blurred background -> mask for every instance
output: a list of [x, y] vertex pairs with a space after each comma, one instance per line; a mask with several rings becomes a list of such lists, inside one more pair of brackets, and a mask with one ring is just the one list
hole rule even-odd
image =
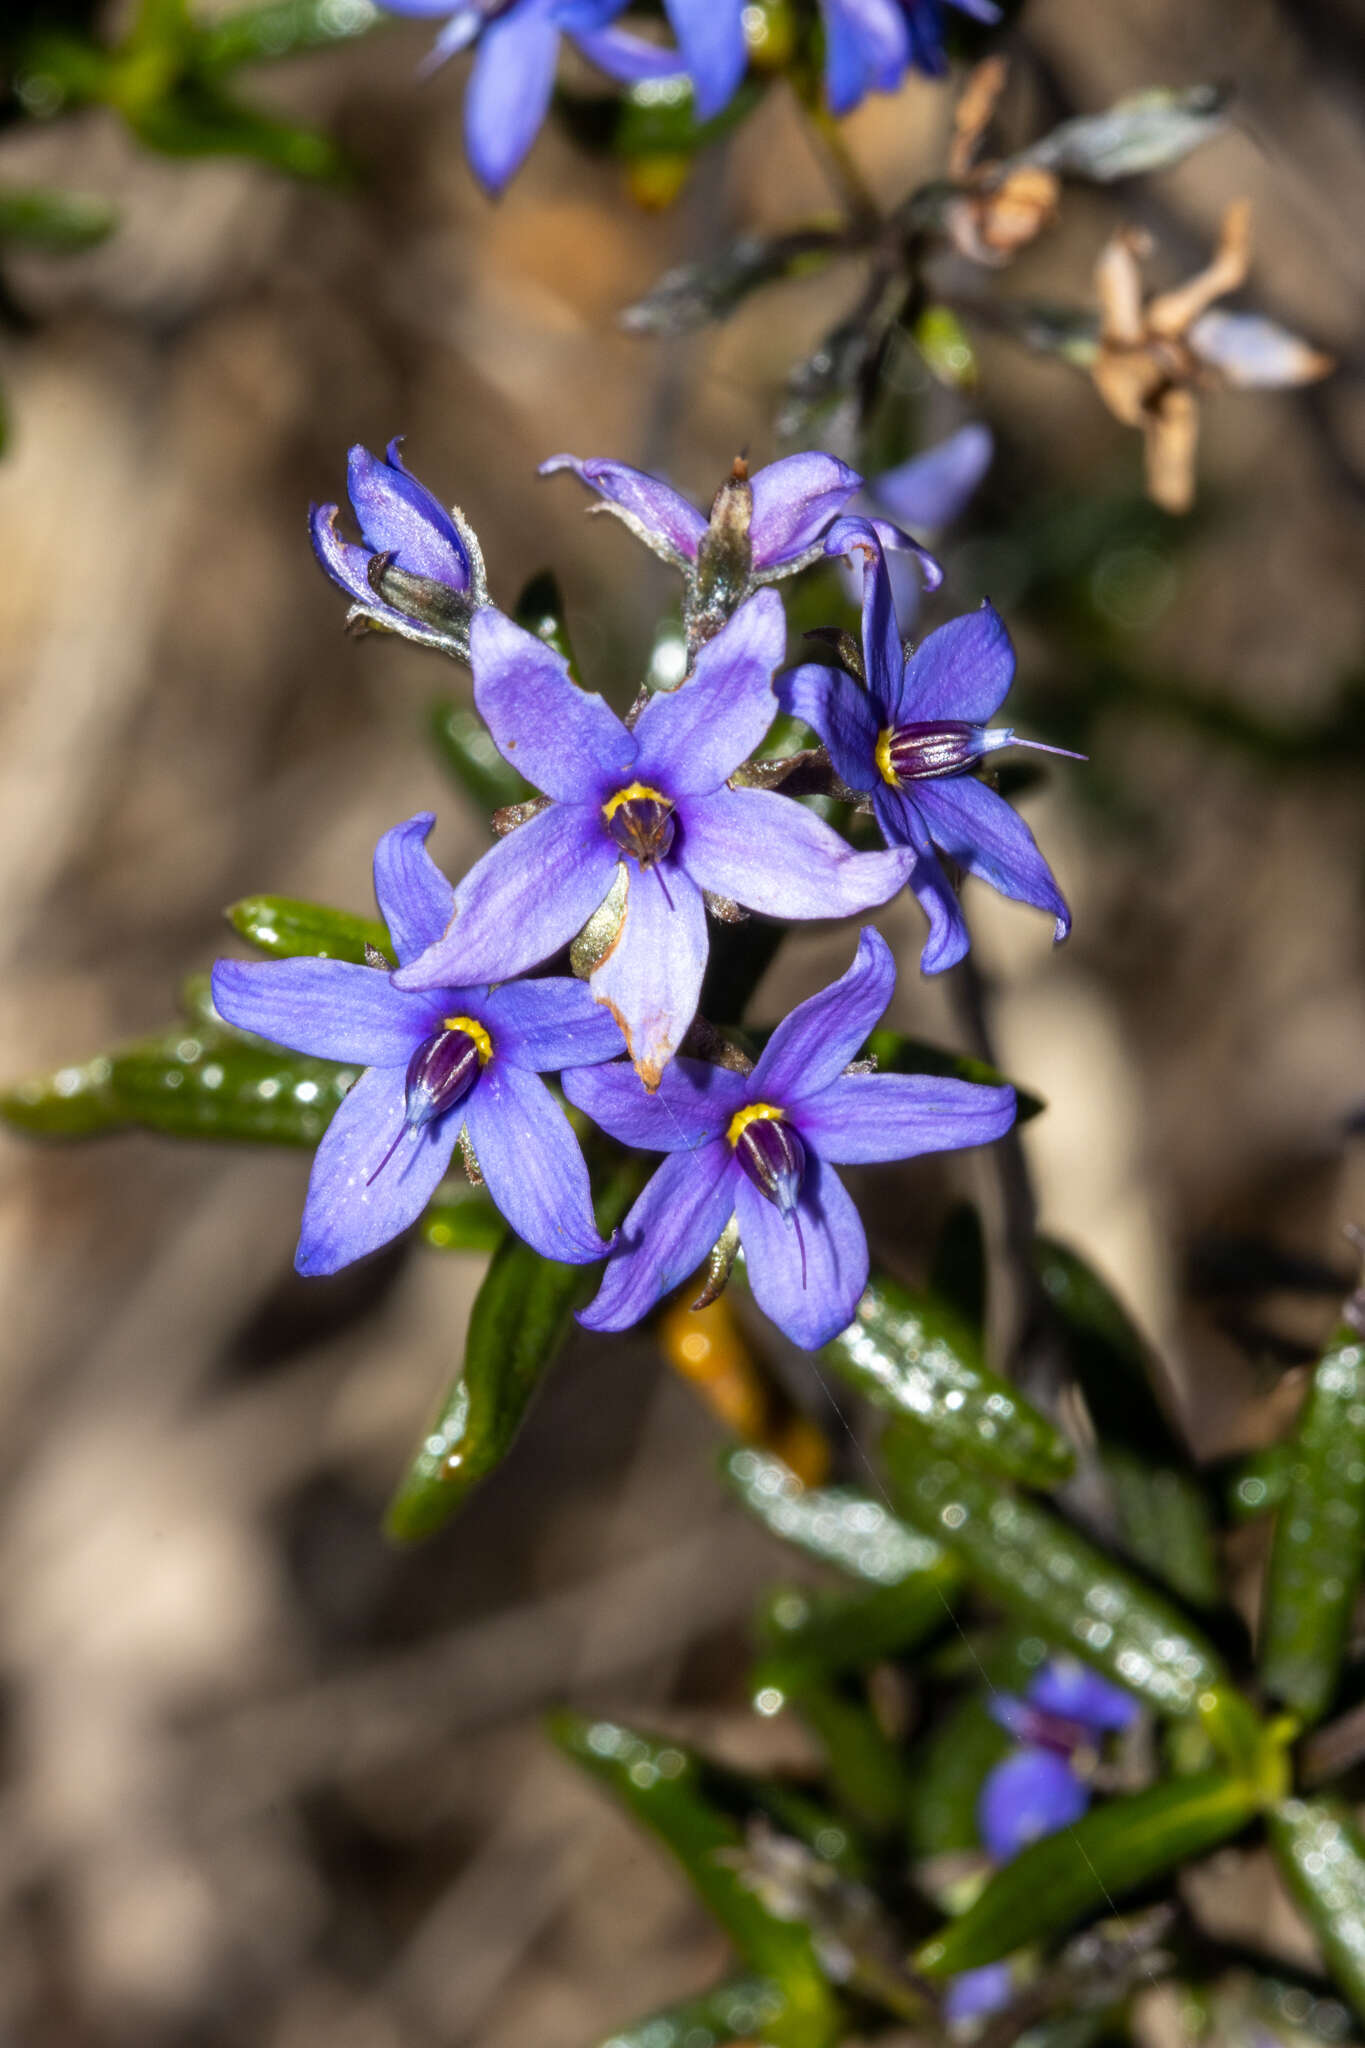
[[[801, 1760], [800, 1734], [749, 1719], [741, 1685], [746, 1612], [780, 1560], [714, 1481], [719, 1429], [644, 1342], [575, 1340], [513, 1454], [454, 1528], [414, 1555], [386, 1549], [378, 1517], [459, 1350], [481, 1262], [404, 1246], [333, 1282], [302, 1284], [290, 1268], [307, 1155], [170, 1144], [136, 1135], [69, 1149], [0, 1143], [0, 2039], [42, 2047], [571, 2048], [716, 1974], [721, 1945], [664, 1863], [542, 1743], [539, 1714], [563, 1698], [706, 1739], [736, 1761]], [[479, 194], [461, 158], [459, 63], [419, 89], [420, 24], [262, 73], [256, 96], [334, 131], [363, 170], [351, 193], [296, 186], [250, 165], [152, 159], [103, 111], [4, 133], [0, 177], [77, 185], [118, 203], [120, 232], [74, 260], [13, 259], [7, 277], [34, 324], [0, 338], [12, 440], [0, 470], [0, 1073], [12, 1080], [165, 1023], [179, 978], [229, 943], [221, 906], [260, 888], [368, 909], [371, 846], [396, 819], [434, 807], [436, 857], [457, 873], [483, 841], [424, 739], [430, 700], [464, 681], [422, 649], [341, 635], [344, 604], [310, 560], [307, 501], [342, 497], [346, 447], [403, 434], [416, 473], [471, 516], [503, 604], [538, 567], [557, 567], [589, 679], [624, 703], [677, 588], [662, 567], [535, 463], [562, 448], [659, 467], [704, 502], [740, 447], [769, 460], [781, 379], [858, 294], [857, 266], [756, 297], [728, 326], [667, 344], [626, 337], [615, 316], [659, 274], [744, 226], [778, 227], [832, 202], [795, 106], [777, 90], [662, 216], [632, 207], [618, 166], [585, 158], [552, 126], [499, 205]], [[1029, 0], [1016, 36], [1011, 141], [1148, 84], [1235, 83], [1234, 127], [1177, 169], [1108, 194], [1070, 188], [1059, 225], [1000, 279], [1002, 292], [1082, 305], [1099, 245], [1121, 218], [1151, 229], [1161, 284], [1199, 267], [1230, 199], [1255, 202], [1254, 303], [1338, 356], [1338, 375], [1304, 394], [1213, 398], [1205, 408], [1198, 511], [1181, 524], [1142, 503], [1138, 449], [1074, 369], [982, 334], [978, 390], [953, 394], [907, 372], [905, 407], [924, 443], [976, 416], [996, 432], [996, 466], [946, 548], [950, 582], [928, 625], [990, 592], [1018, 639], [1017, 726], [1086, 750], [1024, 801], [1076, 914], [1073, 940], [1054, 956], [1044, 918], [967, 889], [999, 1062], [1051, 1103], [1026, 1136], [1044, 1223], [1094, 1256], [1165, 1350], [1189, 1428], [1210, 1457], [1266, 1437], [1350, 1270], [1339, 1226], [1364, 1217], [1365, 953], [1365, 392], [1359, 318], [1365, 279], [1365, 18], [1354, 0], [1246, 0], [1231, 20], [1217, 0]], [[852, 119], [848, 144], [887, 201], [940, 166], [952, 99], [919, 82]], [[953, 1192], [997, 1200], [988, 1162], [868, 1177], [873, 1240], [910, 1274], [923, 1265]], [[893, 1019], [926, 1038], [962, 1042], [952, 988], [918, 977], [919, 912], [902, 903], [879, 919], [905, 964]], [[794, 936], [756, 1006], [772, 1016], [847, 962], [845, 929]]]

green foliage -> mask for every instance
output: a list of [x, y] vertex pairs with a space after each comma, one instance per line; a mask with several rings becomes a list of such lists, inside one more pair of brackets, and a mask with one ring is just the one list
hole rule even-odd
[[116, 209], [98, 196], [39, 187], [0, 187], [0, 244], [9, 242], [57, 254], [76, 253], [99, 243], [113, 230], [118, 218]]
[[782, 1996], [768, 1979], [741, 1975], [725, 1982], [706, 1995], [660, 2010], [624, 2028], [616, 2029], [602, 2048], [725, 2048], [738, 2040], [763, 2037], [769, 2024], [781, 2018]]
[[389, 934], [381, 921], [295, 899], [268, 895], [251, 895], [229, 906], [225, 914], [234, 929], [251, 944], [272, 957], [283, 958], [305, 955], [367, 964], [367, 946], [382, 955], [391, 963], [397, 964]]
[[1361, 1575], [1365, 1530], [1365, 1341], [1351, 1325], [1343, 1323], [1315, 1369], [1309, 1393], [1293, 1437], [1284, 1493], [1278, 1510], [1266, 1587], [1260, 1645], [1260, 1673], [1266, 1690], [1309, 1722], [1326, 1712], [1336, 1692]]
[[1335, 1980], [1361, 2020], [1365, 2021], [1365, 1838], [1349, 1809], [1337, 1801], [1288, 1799], [1276, 1807], [1269, 1819], [1270, 1838], [1280, 1872], [1319, 1942]]
[[743, 1504], [776, 1535], [821, 1562], [833, 1565], [853, 1578], [876, 1585], [895, 1586], [905, 1582], [938, 1581], [949, 1591], [958, 1570], [943, 1547], [900, 1521], [887, 1508], [867, 1494], [851, 1488], [806, 1487], [778, 1457], [747, 1446], [726, 1454], [724, 1471]]

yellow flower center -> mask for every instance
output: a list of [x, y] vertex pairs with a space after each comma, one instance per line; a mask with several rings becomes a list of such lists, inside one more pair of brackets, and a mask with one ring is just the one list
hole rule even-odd
[[442, 1028], [447, 1031], [460, 1031], [473, 1041], [477, 1049], [480, 1066], [486, 1066], [493, 1054], [492, 1040], [485, 1028], [475, 1020], [465, 1015], [442, 1018]]
[[633, 801], [650, 800], [671, 806], [671, 800], [655, 788], [638, 782], [633, 782], [612, 796], [602, 808], [604, 820], [609, 823], [621, 807]]
[[894, 728], [888, 727], [880, 732], [876, 744], [874, 757], [878, 768], [884, 780], [893, 787], [900, 787], [900, 779], [891, 763], [891, 747], [894, 736]]
[[735, 1113], [730, 1122], [727, 1132], [727, 1141], [735, 1148], [748, 1125], [755, 1121], [784, 1121], [784, 1109], [767, 1104], [759, 1103], [746, 1106]]

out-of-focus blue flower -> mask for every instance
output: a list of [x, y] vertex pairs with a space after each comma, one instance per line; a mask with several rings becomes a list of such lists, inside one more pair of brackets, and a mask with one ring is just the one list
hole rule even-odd
[[417, 990], [456, 979], [502, 980], [546, 960], [601, 912], [608, 925], [597, 946], [589, 986], [622, 1026], [640, 1078], [654, 1088], [695, 1015], [708, 951], [704, 890], [775, 918], [802, 919], [851, 915], [887, 900], [905, 882], [914, 858], [903, 851], [856, 854], [835, 831], [798, 802], [772, 791], [729, 787], [727, 779], [762, 740], [775, 712], [772, 680], [785, 648], [785, 614], [775, 591], [753, 596], [700, 652], [691, 679], [652, 698], [631, 730], [601, 698], [576, 688], [561, 657], [491, 607], [477, 613], [470, 633], [476, 704], [500, 753], [552, 802], [488, 852], [460, 882], [448, 930], [395, 976], [399, 988]]
[[499, 192], [523, 162], [547, 113], [552, 95], [561, 35], [568, 35], [585, 56], [614, 77], [629, 81], [677, 74], [679, 55], [614, 26], [628, 0], [453, 0], [379, 0], [387, 11], [413, 18], [445, 20], [425, 66], [429, 72], [457, 52], [477, 46], [465, 101], [465, 143], [470, 165], [489, 192]]
[[[942, 0], [820, 0], [826, 43], [826, 92], [831, 111], [839, 116], [852, 110], [869, 92], [893, 92], [912, 68], [935, 78], [948, 72]], [[993, 24], [1001, 18], [994, 0], [951, 0], [951, 4], [978, 20]]]
[[1016, 1750], [989, 1773], [983, 1785], [977, 1808], [978, 1831], [983, 1845], [997, 1863], [1007, 1862], [1032, 1842], [1075, 1823], [1088, 1808], [1090, 1797], [1088, 1786], [1075, 1774], [1067, 1758], [1043, 1746], [1027, 1745]]
[[1089, 1786], [1072, 1765], [1080, 1750], [1097, 1747], [1106, 1734], [1121, 1732], [1131, 1726], [1141, 1710], [1129, 1694], [1073, 1658], [1052, 1658], [1032, 1679], [1022, 1699], [1013, 1695], [999, 1695], [989, 1703], [992, 1716], [1023, 1745], [987, 1775], [978, 1806], [978, 1824], [983, 1844], [997, 1862], [1007, 1861], [1029, 1842], [1073, 1823], [1089, 1807]]
[[1013, 1090], [922, 1076], [886, 1076], [845, 1072], [891, 1000], [895, 972], [890, 950], [875, 930], [865, 928], [852, 967], [839, 981], [797, 1007], [775, 1030], [753, 1071], [746, 1075], [684, 1057], [672, 1061], [655, 1095], [645, 1092], [631, 1068], [620, 1061], [565, 1077], [569, 1099], [622, 1144], [668, 1154], [633, 1207], [597, 1297], [578, 1319], [593, 1330], [621, 1330], [632, 1326], [698, 1267], [735, 1217], [754, 1297], [767, 1315], [801, 1348], [816, 1349], [849, 1324], [868, 1277], [868, 1245], [858, 1213], [833, 1166], [903, 1158], [990, 1142], [1008, 1130], [1016, 1114]]
[[1128, 1729], [1137, 1719], [1140, 1709], [1133, 1696], [1076, 1659], [1059, 1657], [1049, 1660], [1030, 1682], [1025, 1696], [1029, 1705], [1044, 1715], [1078, 1724], [1092, 1737]]
[[401, 457], [401, 439], [394, 439], [381, 460], [357, 443], [348, 455], [348, 493], [362, 536], [362, 546], [347, 542], [337, 533], [335, 503], [310, 507], [310, 529], [315, 552], [324, 570], [354, 602], [350, 616], [446, 651], [465, 652], [469, 617], [487, 598], [483, 560], [476, 537], [457, 508], [449, 512], [407, 469]]
[[838, 521], [826, 541], [827, 552], [861, 551], [865, 556], [863, 618], [865, 689], [841, 669], [806, 663], [779, 678], [778, 702], [819, 734], [846, 784], [869, 795], [887, 842], [913, 848], [919, 857], [909, 882], [931, 922], [920, 965], [927, 974], [945, 970], [963, 957], [970, 943], [965, 921], [935, 849], [1006, 895], [1051, 912], [1058, 942], [1070, 931], [1070, 913], [1028, 827], [996, 791], [970, 773], [979, 758], [1004, 746], [1019, 745], [1062, 754], [1065, 750], [1017, 738], [1012, 729], [987, 727], [1014, 679], [1014, 652], [1004, 623], [990, 603], [935, 630], [908, 656], [903, 652], [886, 564], [878, 535], [869, 521], [850, 517]]
[[[296, 1268], [306, 1276], [329, 1274], [385, 1244], [417, 1219], [448, 1168], [463, 1127], [493, 1200], [515, 1230], [544, 1257], [571, 1263], [589, 1263], [607, 1252], [594, 1224], [587, 1170], [571, 1126], [539, 1075], [610, 1058], [621, 1050], [621, 1033], [580, 982], [562, 977], [509, 985], [442, 987], [416, 994], [400, 991], [382, 969], [325, 958], [304, 957], [252, 964], [220, 960], [212, 973], [214, 1002], [229, 1023], [314, 1057], [363, 1064], [366, 1070], [338, 1109], [316, 1152], [296, 1257]], [[384, 835], [374, 854], [375, 892], [401, 963], [413, 960], [446, 928], [454, 891], [424, 849], [432, 814], [420, 814]]]
[[[934, 537], [962, 514], [993, 459], [994, 445], [990, 427], [976, 422], [966, 424], [940, 442], [868, 481], [850, 506], [851, 512]], [[896, 609], [904, 632], [912, 629], [920, 602], [920, 580], [911, 561], [898, 551], [888, 555], [887, 564]]]
[[692, 79], [697, 117], [707, 121], [720, 112], [733, 96], [746, 70], [747, 49], [743, 23], [746, 0], [664, 0], [665, 11], [674, 31], [683, 65]]
[[942, 2018], [952, 2027], [990, 2017], [1006, 2008], [1013, 1998], [1013, 1970], [1009, 1962], [1001, 1961], [962, 1973], [948, 1984], [941, 2003]]

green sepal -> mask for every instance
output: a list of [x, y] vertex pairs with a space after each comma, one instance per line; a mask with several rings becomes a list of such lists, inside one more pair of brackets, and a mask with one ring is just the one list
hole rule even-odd
[[22, 1083], [0, 1095], [0, 1116], [17, 1129], [42, 1137], [83, 1138], [138, 1125], [171, 1137], [314, 1146], [361, 1071], [271, 1047], [220, 1026], [196, 1024], [128, 1044], [118, 1050]]
[[387, 928], [380, 920], [295, 899], [271, 895], [251, 895], [229, 906], [224, 913], [229, 923], [249, 943], [273, 958], [312, 956], [365, 964], [367, 944], [396, 966], [396, 957]]
[[1261, 1804], [1257, 1790], [1236, 1777], [1213, 1770], [1104, 1802], [1071, 1826], [1032, 1843], [995, 1874], [970, 1908], [916, 1954], [914, 1967], [940, 1980], [997, 1960], [1027, 1945], [1051, 1941], [1095, 1913], [1109, 1914], [1130, 1892], [1207, 1853], [1237, 1834], [1257, 1815]]
[[965, 1454], [995, 1472], [1045, 1489], [1063, 1482], [1074, 1470], [1074, 1452], [1064, 1436], [1008, 1383], [989, 1371], [982, 1359], [979, 1339], [957, 1312], [927, 1294], [912, 1294], [894, 1281], [875, 1275], [858, 1305], [854, 1320], [822, 1353], [839, 1374], [880, 1407], [914, 1417], [944, 1449]]
[[431, 736], [441, 762], [457, 784], [486, 818], [504, 807], [531, 799], [537, 793], [498, 751], [484, 723], [475, 711], [453, 697], [442, 696], [432, 703], [429, 715]]
[[[511, 1449], [533, 1399], [570, 1330], [573, 1310], [589, 1300], [601, 1268], [551, 1262], [509, 1233], [496, 1250], [472, 1308], [461, 1372], [449, 1387], [387, 1510], [384, 1527], [391, 1541], [408, 1544], [433, 1535], [463, 1506], [472, 1492]], [[600, 1228], [609, 1232], [620, 1220], [642, 1184], [642, 1167], [629, 1161], [612, 1173], [595, 1207]]]
[[765, 2038], [771, 2023], [780, 2019], [783, 2003], [780, 1993], [770, 1979], [737, 1975], [699, 1997], [664, 2008], [638, 2021], [616, 2029], [600, 2048], [729, 2048], [730, 2043]]
[[105, 239], [118, 222], [118, 210], [100, 196], [40, 187], [0, 187], [0, 242], [14, 242], [56, 254], [77, 253]]
[[550, 1717], [550, 1734], [566, 1755], [605, 1785], [635, 1820], [651, 1832], [676, 1859], [699, 1898], [726, 1932], [746, 1965], [775, 1984], [783, 2005], [780, 2015], [767, 2022], [763, 2039], [778, 2048], [832, 2048], [844, 2029], [840, 2005], [821, 1971], [810, 1929], [798, 1920], [778, 1917], [737, 1868], [744, 1838], [737, 1823], [705, 1796], [703, 1766], [679, 1743], [642, 1734], [619, 1725], [562, 1711]]
[[443, 1183], [424, 1212], [419, 1225], [423, 1241], [433, 1249], [491, 1253], [499, 1248], [507, 1234], [508, 1226], [492, 1202], [485, 1187], [474, 1185], [458, 1173]]
[[1080, 1385], [1100, 1439], [1100, 1456], [1112, 1486], [1124, 1548], [1137, 1563], [1194, 1606], [1213, 1607], [1222, 1595], [1213, 1504], [1158, 1396], [1162, 1369], [1151, 1348], [1110, 1288], [1086, 1261], [1066, 1245], [1041, 1237], [1034, 1248], [1037, 1271], [1054, 1309], [1068, 1365]]
[[1201, 1696], [1226, 1679], [1217, 1653], [1177, 1610], [1040, 1502], [1008, 1493], [977, 1466], [946, 1454], [925, 1429], [902, 1419], [887, 1428], [882, 1447], [893, 1496], [902, 1513], [951, 1550], [1011, 1616], [1061, 1648], [1069, 1649], [1159, 1712], [1178, 1716], [1196, 1713]]
[[1330, 1706], [1339, 1681], [1365, 1548], [1365, 1337], [1344, 1323], [1317, 1365], [1294, 1436], [1286, 1489], [1278, 1510], [1265, 1589], [1259, 1660], [1263, 1686], [1307, 1722], [1317, 1720]]
[[1273, 1809], [1268, 1821], [1271, 1844], [1282, 1877], [1320, 1944], [1332, 1975], [1360, 2019], [1365, 2020], [1365, 1837], [1347, 1806], [1336, 1801], [1287, 1799]]
[[941, 1577], [946, 1591], [960, 1580], [960, 1571], [943, 1547], [895, 1517], [883, 1504], [854, 1488], [806, 1486], [781, 1458], [747, 1445], [727, 1452], [722, 1459], [723, 1472], [743, 1505], [775, 1535], [817, 1560], [835, 1567], [857, 1580], [888, 1587], [920, 1576]]
[[833, 1672], [856, 1670], [911, 1649], [951, 1618], [951, 1600], [961, 1583], [959, 1571], [944, 1552], [940, 1565], [895, 1584], [857, 1591], [777, 1587], [764, 1596], [755, 1621], [755, 1641], [761, 1658], [750, 1688], [771, 1684], [787, 1694], [797, 1692], [805, 1681]]
[[1022, 1087], [985, 1060], [952, 1051], [926, 1041], [904, 1035], [883, 1027], [872, 1031], [864, 1051], [875, 1059], [879, 1073], [922, 1074], [957, 1079], [988, 1086], [1012, 1085], [1016, 1098], [1016, 1127], [1028, 1122], [1047, 1108], [1044, 1099]]

